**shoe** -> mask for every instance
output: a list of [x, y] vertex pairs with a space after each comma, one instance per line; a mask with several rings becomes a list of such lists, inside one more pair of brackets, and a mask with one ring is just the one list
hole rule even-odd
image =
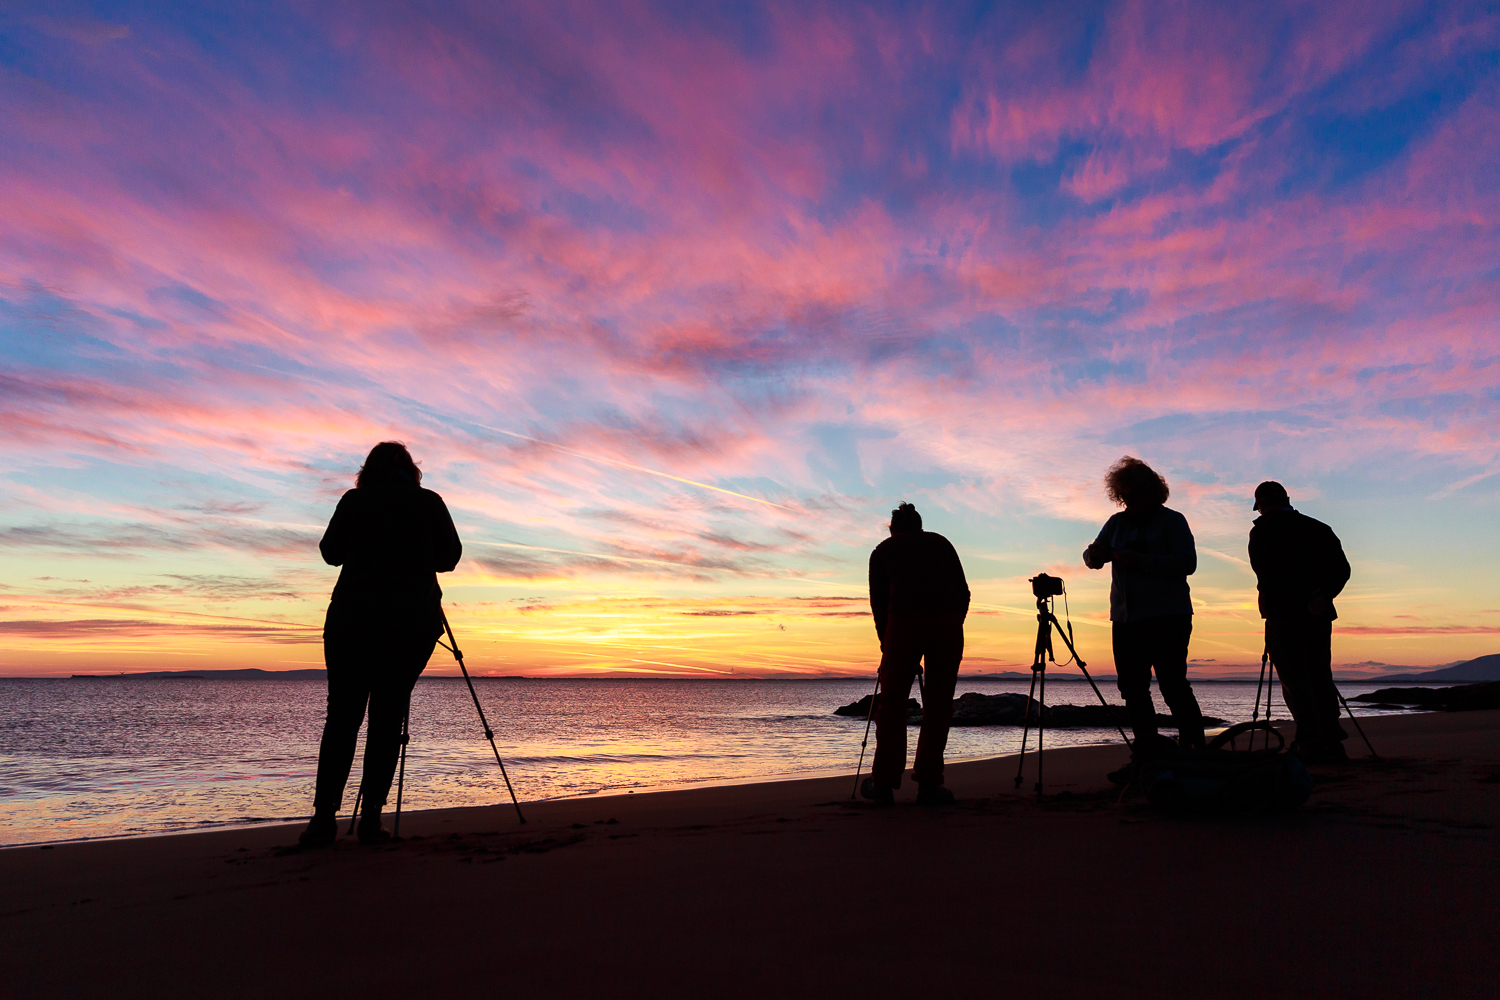
[[1336, 742], [1324, 744], [1301, 744], [1294, 741], [1289, 748], [1289, 752], [1295, 755], [1306, 765], [1318, 765], [1347, 763], [1349, 758], [1342, 742]]
[[916, 801], [920, 805], [928, 806], [949, 805], [955, 803], [955, 795], [943, 785], [931, 783], [919, 783]]
[[393, 838], [391, 832], [378, 823], [371, 825], [361, 822], [357, 829], [357, 836], [360, 844], [366, 846], [378, 845], [390, 842]]
[[320, 847], [333, 844], [338, 838], [336, 816], [324, 815], [315, 815], [311, 820], [305, 830], [299, 835], [298, 842], [302, 847]]
[[391, 833], [382, 826], [380, 811], [365, 810], [362, 814], [357, 829], [357, 837], [361, 845], [377, 845], [389, 842], [393, 839]]
[[1134, 781], [1140, 769], [1140, 762], [1133, 758], [1122, 767], [1107, 774], [1107, 780], [1117, 786], [1123, 786], [1128, 785]]
[[889, 787], [878, 783], [872, 777], [864, 779], [861, 785], [860, 792], [862, 797], [870, 801], [877, 806], [894, 806], [894, 791]]

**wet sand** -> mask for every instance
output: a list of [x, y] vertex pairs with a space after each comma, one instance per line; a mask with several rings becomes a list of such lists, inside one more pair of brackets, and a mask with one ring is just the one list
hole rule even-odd
[[1284, 817], [1170, 819], [1110, 791], [1102, 775], [1124, 759], [1121, 747], [1057, 749], [1046, 754], [1048, 800], [1014, 790], [1015, 757], [952, 765], [948, 780], [961, 802], [938, 810], [915, 807], [909, 783], [887, 811], [850, 802], [848, 777], [534, 803], [521, 827], [509, 805], [407, 814], [404, 844], [288, 851], [300, 827], [276, 827], [0, 851], [0, 994], [19, 997], [98, 996], [676, 996], [1013, 995], [1128, 997], [1493, 997], [1500, 970], [1500, 838], [1500, 711], [1387, 717], [1363, 723], [1384, 759], [1313, 769], [1319, 784], [1306, 808]]

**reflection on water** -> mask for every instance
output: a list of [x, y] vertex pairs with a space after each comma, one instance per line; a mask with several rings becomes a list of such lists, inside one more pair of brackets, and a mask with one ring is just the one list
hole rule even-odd
[[[319, 680], [0, 680], [0, 844], [158, 832], [304, 817], [310, 808], [325, 689]], [[865, 721], [832, 716], [832, 709], [869, 694], [872, 681], [570, 680], [478, 679], [477, 687], [519, 796], [524, 800], [853, 770]], [[509, 801], [462, 680], [423, 679], [414, 696], [405, 806], [416, 809]], [[950, 736], [949, 759], [1013, 753], [1022, 735], [1014, 728], [957, 729]], [[1204, 713], [1233, 721], [1249, 719], [1256, 686], [1253, 682], [1196, 685]], [[1095, 697], [1084, 682], [1048, 679], [1049, 704], [1088, 704]], [[1048, 731], [1048, 746], [1119, 742], [1114, 730]], [[1026, 691], [1026, 681], [961, 681], [958, 692]], [[351, 807], [357, 776], [344, 803]]]

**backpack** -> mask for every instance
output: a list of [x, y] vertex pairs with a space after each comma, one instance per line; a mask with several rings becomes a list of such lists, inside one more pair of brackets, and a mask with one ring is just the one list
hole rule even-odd
[[[1312, 778], [1299, 758], [1284, 751], [1284, 738], [1265, 722], [1237, 724], [1219, 735], [1203, 750], [1190, 756], [1152, 761], [1141, 768], [1139, 779], [1149, 802], [1165, 811], [1180, 813], [1250, 813], [1291, 811], [1305, 802], [1312, 792]], [[1274, 734], [1280, 746], [1258, 750], [1232, 750], [1225, 746], [1237, 737], [1253, 730]]]

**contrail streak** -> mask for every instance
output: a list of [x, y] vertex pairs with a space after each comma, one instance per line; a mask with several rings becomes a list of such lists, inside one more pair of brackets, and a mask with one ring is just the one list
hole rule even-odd
[[695, 670], [719, 674], [729, 674], [733, 672], [731, 671], [669, 663], [662, 661], [654, 661], [641, 659], [627, 658], [629, 662], [648, 664], [670, 667], [677, 669]]
[[790, 511], [791, 508], [773, 502], [692, 480], [611, 458], [586, 453], [559, 444], [476, 422], [476, 426], [515, 438], [546, 446], [584, 460], [640, 472], [728, 495], [778, 509]]

